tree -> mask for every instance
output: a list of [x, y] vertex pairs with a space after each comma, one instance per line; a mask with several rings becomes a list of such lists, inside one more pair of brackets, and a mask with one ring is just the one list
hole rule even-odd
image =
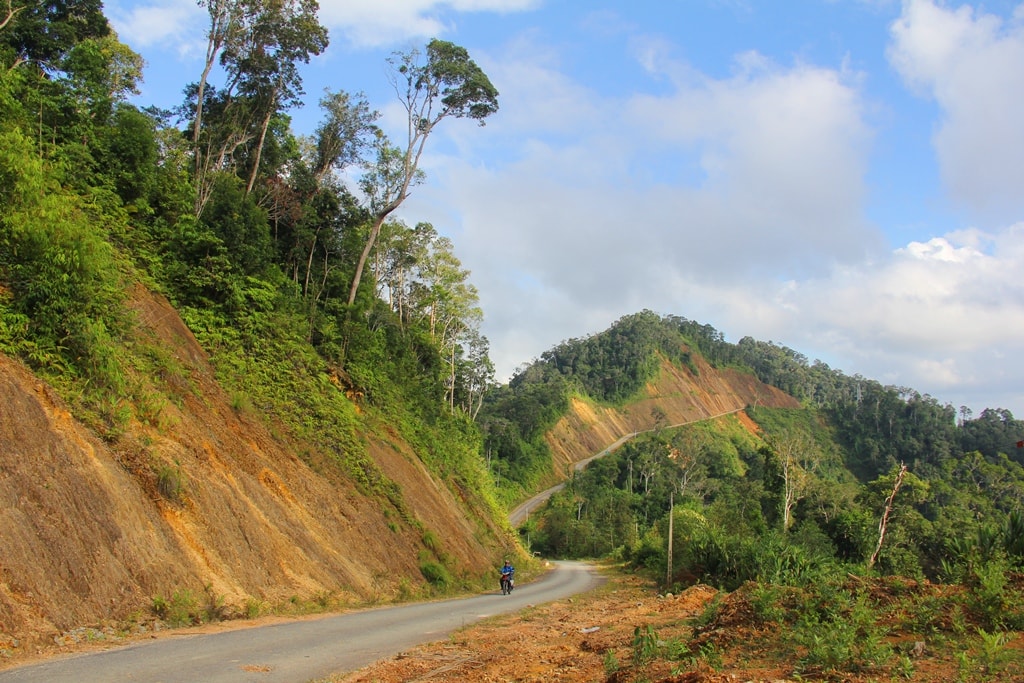
[[816, 471], [820, 465], [823, 457], [820, 449], [811, 437], [803, 431], [794, 429], [770, 438], [769, 443], [778, 461], [779, 475], [783, 484], [782, 510], [783, 514], [783, 531], [788, 531], [792, 523], [792, 510], [799, 501], [803, 499], [809, 489]]
[[461, 374], [463, 378], [464, 407], [470, 418], [475, 420], [483, 403], [483, 399], [486, 392], [495, 382], [495, 369], [493, 363], [489, 357], [489, 340], [475, 329], [471, 329], [466, 332], [465, 344], [468, 348], [464, 363], [464, 368]]
[[[192, 137], [195, 158], [196, 194], [195, 215], [200, 216], [209, 198], [215, 174], [236, 164], [234, 155], [255, 139], [255, 143], [248, 151], [249, 174], [245, 187], [246, 195], [252, 191], [260, 166], [260, 161], [271, 122], [284, 106], [297, 106], [303, 93], [297, 63], [308, 63], [310, 55], [320, 54], [327, 45], [327, 31], [316, 19], [316, 0], [200, 0], [207, 8], [210, 18], [206, 59], [200, 79], [188, 92], [195, 98]], [[218, 91], [208, 85], [209, 74], [218, 58], [226, 74], [226, 84]], [[207, 120], [216, 114], [216, 125], [207, 124]]]
[[4, 29], [10, 22], [18, 12], [22, 11], [25, 7], [13, 7], [13, 0], [7, 0], [6, 5], [7, 5], [4, 18], [0, 22], [0, 30]]
[[405, 148], [399, 148], [391, 144], [381, 132], [376, 141], [376, 160], [369, 168], [361, 184], [373, 218], [370, 231], [356, 265], [348, 300], [349, 306], [354, 303], [366, 264], [373, 249], [383, 223], [407, 198], [411, 187], [423, 178], [418, 167], [427, 139], [438, 124], [446, 118], [471, 118], [483, 125], [486, 118], [498, 110], [498, 92], [486, 75], [470, 58], [465, 48], [435, 38], [428, 43], [424, 62], [419, 51], [396, 54], [388, 61], [392, 68], [391, 81], [407, 114], [407, 136]]
[[[243, 7], [243, 3], [238, 0], [199, 0], [199, 4], [207, 8], [210, 22], [207, 34], [207, 48], [203, 71], [196, 86], [196, 100], [192, 136], [193, 147], [196, 154], [195, 162], [196, 176], [200, 177], [202, 162], [198, 152], [204, 110], [207, 84], [210, 72], [225, 46], [238, 33]], [[197, 203], [197, 216], [200, 209]]]
[[239, 93], [253, 104], [253, 123], [257, 128], [257, 139], [252, 156], [246, 192], [251, 193], [259, 171], [261, 156], [271, 119], [283, 107], [301, 106], [302, 80], [297, 67], [298, 63], [308, 63], [311, 55], [320, 55], [328, 43], [327, 30], [317, 21], [317, 0], [264, 0], [254, 4], [250, 27], [239, 35], [241, 39], [227, 44], [221, 58], [229, 73], [229, 86], [237, 87]]
[[326, 114], [325, 118], [316, 129], [314, 137], [315, 150], [312, 161], [312, 174], [318, 185], [322, 183], [329, 172], [341, 170], [359, 161], [364, 150], [368, 145], [379, 113], [371, 110], [363, 94], [351, 95], [345, 91], [333, 92], [327, 89], [319, 104]]
[[62, 68], [66, 75], [68, 90], [83, 107], [88, 110], [92, 125], [97, 127], [106, 124], [117, 103], [125, 101], [128, 97], [139, 93], [137, 84], [142, 81], [144, 63], [142, 57], [117, 40], [113, 33], [101, 38], [93, 38], [82, 41], [69, 50], [62, 62]]
[[14, 7], [11, 0], [7, 0], [5, 16], [0, 26], [5, 32], [0, 39], [0, 45], [6, 46], [13, 54], [12, 68], [27, 62], [34, 64], [41, 72], [53, 72], [60, 69], [60, 63], [65, 54], [77, 44], [90, 38], [102, 38], [110, 34], [110, 27], [103, 13], [101, 0], [38, 0], [34, 2], [26, 2], [20, 7]]
[[869, 559], [867, 563], [868, 568], [872, 568], [877, 560], [882, 547], [887, 529], [889, 518], [892, 512], [894, 500], [899, 491], [907, 471], [907, 466], [901, 463], [895, 476], [892, 491], [886, 500], [881, 518], [879, 524], [879, 533], [876, 547]]

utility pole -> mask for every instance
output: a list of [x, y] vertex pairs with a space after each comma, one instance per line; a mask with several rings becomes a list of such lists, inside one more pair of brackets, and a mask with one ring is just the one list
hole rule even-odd
[[674, 531], [673, 533], [674, 503], [674, 491], [670, 491], [670, 509], [668, 531], [667, 560], [666, 591], [671, 587], [672, 571], [673, 541]]

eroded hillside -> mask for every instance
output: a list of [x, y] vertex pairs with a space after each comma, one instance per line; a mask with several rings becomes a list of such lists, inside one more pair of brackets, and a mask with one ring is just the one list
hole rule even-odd
[[[162, 405], [159, 426], [134, 422], [117, 439], [102, 440], [75, 420], [56, 392], [12, 359], [0, 355], [0, 639], [0, 647], [13, 653], [77, 626], [114, 622], [149, 612], [154, 597], [186, 591], [221, 604], [225, 612], [244, 613], [248, 604], [276, 605], [291, 598], [330, 595], [340, 602], [385, 599], [425, 584], [420, 569], [423, 555], [442, 558], [453, 575], [475, 576], [489, 568], [495, 557], [512, 542], [492, 511], [466, 492], [455, 493], [434, 478], [395, 432], [385, 439], [364, 434], [370, 457], [401, 494], [403, 509], [359, 492], [350, 479], [303, 444], [292, 443], [253, 411], [238, 411], [216, 380], [207, 356], [170, 305], [161, 298], [139, 290], [133, 300], [142, 333], [155, 337], [185, 370], [180, 400]], [[159, 473], [169, 473], [176, 488], [169, 493]]]
[[645, 386], [643, 398], [621, 407], [601, 406], [576, 398], [571, 401], [569, 413], [559, 421], [546, 437], [552, 453], [556, 476], [566, 473], [567, 466], [587, 458], [631, 433], [687, 423], [738, 411], [751, 405], [781, 408], [797, 408], [801, 406], [796, 399], [774, 387], [764, 384], [751, 374], [730, 368], [714, 369], [698, 354], [693, 354], [692, 362], [696, 372], [663, 360], [656, 379]]

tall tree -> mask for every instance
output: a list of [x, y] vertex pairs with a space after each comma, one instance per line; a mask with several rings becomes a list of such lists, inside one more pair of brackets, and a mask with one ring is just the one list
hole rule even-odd
[[408, 53], [397, 53], [389, 60], [391, 81], [407, 114], [407, 136], [404, 149], [394, 146], [381, 134], [376, 145], [377, 157], [361, 183], [373, 218], [369, 234], [357, 263], [348, 298], [349, 306], [354, 303], [366, 264], [373, 249], [383, 223], [407, 198], [410, 188], [423, 177], [418, 167], [427, 139], [438, 124], [446, 118], [471, 118], [483, 125], [485, 119], [498, 110], [498, 92], [486, 75], [469, 56], [466, 49], [449, 42], [435, 39], [427, 43], [425, 59], [417, 49]]
[[[189, 96], [195, 98], [192, 128], [197, 193], [194, 213], [201, 215], [217, 172], [237, 165], [236, 155], [242, 149], [249, 164], [245, 192], [251, 192], [259, 172], [261, 159], [271, 122], [283, 109], [301, 104], [302, 83], [297, 64], [308, 62], [311, 55], [320, 54], [327, 45], [327, 31], [317, 20], [317, 0], [200, 0], [207, 8], [210, 17], [206, 59], [199, 82], [190, 89]], [[219, 91], [211, 87], [207, 80], [218, 59], [225, 72], [226, 82]], [[206, 121], [216, 115], [214, 126]]]
[[314, 137], [315, 150], [311, 164], [313, 177], [318, 185], [324, 181], [328, 173], [341, 170], [359, 161], [375, 130], [374, 123], [379, 116], [378, 112], [371, 110], [363, 94], [351, 95], [344, 91], [333, 92], [327, 89], [319, 104], [325, 113], [325, 118], [317, 127]]
[[110, 27], [103, 13], [101, 0], [27, 0], [16, 7], [8, 0], [1, 26], [6, 31], [0, 35], [0, 46], [6, 47], [14, 55], [11, 68], [28, 61], [44, 72], [59, 70], [62, 58], [75, 45], [89, 38], [101, 38], [110, 34]]
[[[202, 73], [196, 87], [196, 95], [195, 112], [193, 122], [192, 139], [195, 156], [195, 169], [197, 178], [202, 174], [202, 158], [198, 152], [206, 98], [206, 89], [210, 72], [227, 44], [236, 38], [240, 30], [244, 4], [239, 0], [199, 0], [199, 4], [206, 7], [209, 17], [209, 27], [207, 33], [207, 49]], [[196, 213], [201, 212], [197, 199]]]
[[301, 105], [302, 80], [298, 70], [298, 63], [308, 63], [311, 56], [321, 54], [328, 44], [327, 30], [317, 20], [318, 6], [316, 0], [261, 0], [253, 2], [249, 25], [240, 35], [240, 40], [229, 43], [221, 57], [229, 74], [229, 83], [252, 103], [256, 140], [250, 162], [251, 167], [246, 187], [247, 193], [252, 191], [258, 174], [262, 152], [272, 117], [282, 109]]
[[768, 439], [774, 453], [778, 460], [779, 476], [782, 480], [783, 488], [782, 510], [783, 516], [783, 531], [788, 531], [792, 523], [792, 512], [797, 503], [805, 497], [822, 462], [823, 456], [820, 449], [809, 434], [797, 429], [792, 429]]

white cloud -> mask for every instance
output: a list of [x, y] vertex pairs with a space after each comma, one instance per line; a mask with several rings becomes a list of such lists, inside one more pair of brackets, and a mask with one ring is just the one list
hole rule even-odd
[[[454, 29], [453, 17], [460, 13], [481, 12], [504, 13], [527, 11], [538, 6], [541, 0], [321, 0], [319, 14], [320, 22], [329, 29], [332, 42], [336, 48], [345, 43], [358, 48], [373, 48], [399, 46], [410, 41], [440, 36]], [[105, 3], [105, 11], [123, 41], [138, 48], [175, 46], [181, 53], [194, 54], [197, 45], [205, 45], [206, 11], [194, 0], [111, 0]]]
[[331, 30], [344, 36], [347, 41], [358, 47], [376, 47], [392, 45], [414, 39], [436, 37], [448, 32], [451, 27], [443, 17], [449, 12], [515, 12], [531, 9], [539, 5], [539, 0], [320, 0], [320, 20]]
[[890, 61], [907, 83], [934, 98], [943, 114], [933, 139], [943, 178], [955, 201], [975, 211], [979, 219], [1004, 223], [1019, 218], [1024, 201], [1024, 126], [1020, 125], [1020, 113], [1024, 108], [1024, 9], [1019, 8], [1009, 21], [966, 5], [951, 9], [929, 0], [907, 0], [900, 18], [891, 26]]
[[[785, 68], [753, 55], [742, 57], [732, 78], [717, 80], [701, 77], [688, 66], [641, 54], [647, 65], [671, 76], [677, 88], [669, 94], [600, 95], [565, 77], [555, 56], [526, 39], [489, 58], [486, 69], [502, 94], [502, 111], [482, 130], [456, 125], [447, 127], [466, 150], [466, 136], [474, 136], [468, 152], [448, 158], [437, 152], [427, 161], [430, 180], [406, 208], [416, 217], [445, 201], [458, 207], [458, 225], [445, 224], [451, 215], [437, 216], [439, 229], [456, 231], [459, 252], [481, 293], [496, 362], [506, 373], [523, 360], [523, 322], [536, 320], [532, 355], [565, 338], [599, 331], [620, 316], [645, 307], [695, 317], [714, 302], [732, 305], [744, 295], [722, 293], [735, 286], [828, 272], [834, 263], [858, 262], [881, 247], [880, 235], [860, 214], [870, 131], [862, 119], [861, 97], [849, 74], [801, 65]], [[488, 167], [474, 160], [473, 145], [505, 151], [488, 155]]]
[[440, 134], [456, 138], [459, 153], [446, 156], [440, 139], [429, 160], [429, 181], [406, 208], [418, 219], [429, 216], [441, 230], [455, 232], [458, 253], [480, 291], [492, 353], [501, 377], [562, 340], [601, 331], [621, 316], [646, 308], [710, 323], [725, 333], [778, 341], [842, 370], [933, 394], [942, 401], [977, 408], [1023, 404], [1024, 366], [1006, 362], [1024, 349], [1024, 223], [1002, 230], [964, 230], [910, 243], [886, 253], [879, 232], [863, 217], [864, 181], [872, 139], [859, 74], [801, 64], [782, 66], [752, 52], [738, 57], [731, 77], [714, 80], [666, 57], [670, 50], [637, 53], [664, 91], [665, 76], [676, 86], [669, 94], [627, 93], [619, 97], [598, 94], [564, 75], [557, 55], [526, 40], [481, 61], [502, 94], [502, 110], [484, 129], [454, 124]]
[[1024, 268], [1024, 222], [995, 233], [968, 230], [909, 244], [882, 261], [839, 269], [826, 278], [804, 281], [783, 294], [790, 314], [777, 333], [786, 334], [792, 346], [810, 355], [813, 348], [854, 363], [862, 375], [931, 393], [944, 401], [987, 407], [1010, 407], [1024, 399], [1024, 365], [1007, 361], [1024, 354], [1024, 283], [1018, 275]]
[[204, 24], [205, 12], [194, 0], [160, 0], [147, 4], [136, 4], [129, 2], [107, 2], [105, 10], [120, 39], [125, 42], [138, 48], [145, 48], [173, 43], [182, 44], [195, 44], [204, 41]]

